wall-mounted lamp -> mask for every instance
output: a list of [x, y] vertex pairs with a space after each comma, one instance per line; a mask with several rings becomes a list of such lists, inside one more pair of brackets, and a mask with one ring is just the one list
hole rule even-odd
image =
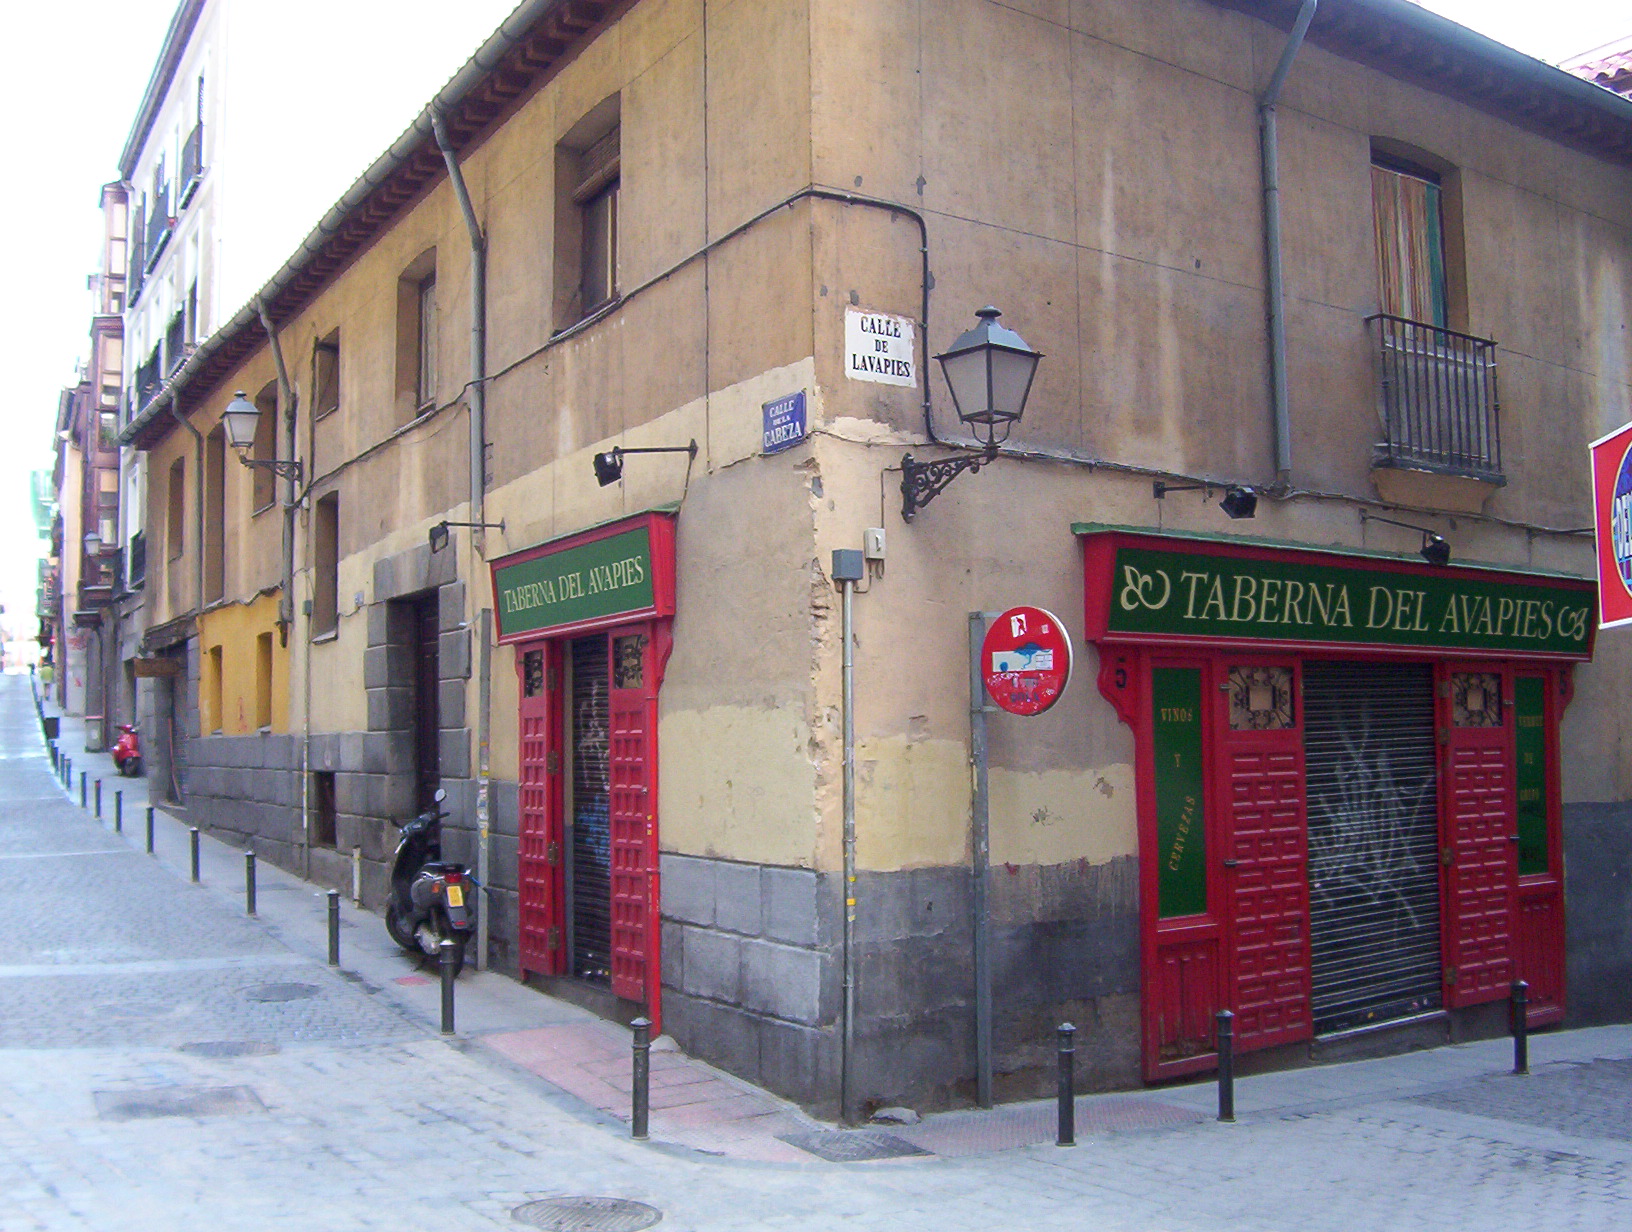
[[99, 533], [94, 530], [84, 535], [83, 542], [85, 552], [88, 556], [95, 557], [100, 556], [104, 544]]
[[247, 453], [254, 445], [261, 410], [246, 398], [244, 391], [239, 390], [222, 415], [221, 420], [228, 443], [238, 455], [240, 462], [247, 467], [271, 470], [277, 477], [290, 479], [298, 489], [302, 481], [303, 472], [302, 465], [298, 459], [283, 460], [279, 459], [262, 460], [250, 458]]
[[[1254, 518], [1259, 495], [1250, 487], [1239, 485], [1227, 485], [1219, 507], [1229, 518], [1237, 520]], [[1164, 481], [1153, 481], [1153, 498], [1163, 500], [1168, 492], [1205, 491], [1210, 495], [1214, 486], [1209, 484], [1171, 484]]]
[[1442, 566], [1448, 564], [1451, 554], [1450, 545], [1443, 537], [1427, 528], [1367, 512], [1364, 508], [1359, 512], [1360, 522], [1375, 521], [1419, 532], [1423, 537], [1419, 553], [1431, 566]]
[[685, 446], [663, 447], [637, 447], [633, 448], [615, 447], [611, 450], [595, 454], [593, 460], [595, 476], [600, 486], [605, 487], [621, 479], [624, 456], [632, 454], [665, 453], [687, 452], [689, 459], [694, 459], [698, 451], [697, 442], [693, 439]]
[[443, 520], [431, 527], [428, 533], [430, 552], [436, 553], [446, 546], [449, 539], [449, 529], [454, 526], [472, 528], [499, 529], [502, 533], [506, 527], [503, 519], [498, 523], [475, 522]]
[[949, 351], [935, 357], [941, 366], [960, 420], [984, 446], [981, 454], [919, 464], [906, 454], [902, 461], [903, 519], [908, 522], [963, 471], [975, 471], [994, 459], [1013, 425], [1021, 419], [1041, 354], [1031, 349], [1017, 333], [998, 324], [1000, 310], [988, 305], [977, 311], [978, 324], [958, 337]]

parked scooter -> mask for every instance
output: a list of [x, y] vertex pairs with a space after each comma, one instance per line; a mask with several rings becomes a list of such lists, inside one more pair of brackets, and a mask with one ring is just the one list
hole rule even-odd
[[137, 728], [130, 724], [120, 724], [118, 728], [120, 735], [112, 750], [111, 755], [117, 769], [121, 776], [139, 777], [141, 773], [142, 762]]
[[440, 809], [447, 793], [439, 788], [434, 795], [435, 806], [402, 825], [391, 871], [391, 891], [384, 918], [391, 939], [411, 954], [437, 957], [441, 940], [455, 941], [454, 975], [462, 969], [466, 945], [474, 930], [476, 904], [473, 897], [477, 884], [467, 867], [441, 861], [441, 821], [447, 814]]

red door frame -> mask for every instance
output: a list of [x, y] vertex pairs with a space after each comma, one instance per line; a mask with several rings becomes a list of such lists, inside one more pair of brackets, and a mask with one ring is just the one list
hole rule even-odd
[[[656, 1034], [661, 1032], [661, 891], [658, 852], [659, 808], [658, 696], [673, 643], [672, 624], [675, 608], [675, 519], [672, 514], [647, 513], [601, 526], [490, 562], [496, 610], [500, 607], [499, 572], [639, 528], [648, 535], [652, 603], [646, 608], [590, 618], [535, 631], [500, 632], [499, 643], [514, 645], [518, 687], [518, 796], [542, 788], [545, 798], [539, 824], [528, 830], [528, 802], [518, 797], [518, 910], [522, 925], [521, 970], [556, 976], [564, 973], [564, 927], [565, 748], [564, 647], [573, 638], [600, 633], [610, 639], [633, 634], [646, 637], [640, 689], [610, 690], [624, 695], [622, 747], [640, 746], [624, 763], [636, 766], [635, 779], [616, 785], [627, 816], [612, 827], [618, 854], [613, 870], [613, 992], [640, 1003]], [[543, 652], [546, 675], [543, 703], [527, 696], [526, 664], [529, 651]], [[543, 772], [525, 744], [529, 718], [545, 723]], [[537, 887], [540, 900], [529, 903], [523, 897], [528, 887]], [[542, 952], [536, 942], [540, 927], [547, 940]], [[609, 690], [615, 668], [609, 653]], [[619, 936], [625, 941], [620, 963]]]
[[[616, 694], [636, 696], [621, 707], [643, 730], [644, 749], [638, 759], [637, 781], [613, 785], [623, 797], [638, 794], [643, 817], [611, 817], [615, 855], [612, 861], [612, 941], [613, 991], [622, 998], [640, 1002], [656, 1033], [661, 1032], [661, 894], [658, 848], [658, 695], [672, 644], [671, 621], [665, 619], [634, 622], [591, 631], [571, 631], [516, 644], [519, 701], [518, 732], [527, 732], [529, 718], [547, 723], [544, 826], [529, 832], [526, 802], [518, 802], [518, 907], [525, 925], [530, 912], [542, 920], [550, 939], [543, 956], [523, 939], [522, 969], [555, 976], [564, 974], [564, 879], [566, 734], [565, 647], [574, 638], [599, 635], [610, 641], [635, 634], [646, 638], [641, 688], [613, 689], [608, 711], [619, 705]], [[526, 695], [526, 661], [530, 651], [544, 653], [546, 680], [542, 707]], [[522, 791], [533, 791], [526, 750], [520, 750]], [[526, 902], [525, 887], [538, 886], [540, 899]], [[631, 824], [645, 832], [629, 843]], [[628, 733], [612, 732], [613, 739], [628, 741]], [[524, 876], [529, 867], [539, 876]], [[609, 678], [615, 667], [609, 656]]]
[[[1504, 697], [1510, 697], [1513, 676], [1540, 673], [1549, 683], [1546, 693], [1549, 873], [1515, 880], [1517, 904], [1552, 892], [1558, 905], [1555, 926], [1558, 1002], [1534, 1006], [1528, 1017], [1532, 1025], [1556, 1021], [1563, 1015], [1562, 852], [1558, 782], [1558, 721], [1569, 700], [1569, 662], [1555, 655], [1499, 654], [1482, 659], [1444, 648], [1241, 638], [1200, 638], [1171, 634], [1137, 636], [1109, 632], [1108, 607], [1116, 593], [1114, 571], [1116, 544], [1129, 541], [1171, 546], [1177, 537], [1119, 528], [1095, 528], [1085, 540], [1086, 637], [1100, 653], [1099, 689], [1134, 733], [1141, 893], [1142, 1065], [1146, 1081], [1165, 1080], [1215, 1067], [1216, 1052], [1198, 1049], [1163, 1059], [1160, 1045], [1173, 1024], [1196, 1018], [1206, 997], [1197, 984], [1212, 981], [1212, 1007], [1224, 1009], [1232, 979], [1227, 944], [1231, 922], [1221, 917], [1219, 853], [1225, 851], [1218, 746], [1221, 721], [1209, 722], [1203, 732], [1208, 863], [1206, 914], [1165, 921], [1157, 919], [1158, 860], [1154, 771], [1151, 669], [1156, 664], [1213, 665], [1203, 673], [1204, 683], [1218, 679], [1226, 664], [1264, 658], [1295, 663], [1301, 680], [1301, 662], [1310, 657], [1371, 661], [1433, 662], [1436, 681], [1446, 681], [1449, 672], [1478, 667], [1503, 672]], [[1220, 541], [1179, 540], [1187, 551], [1202, 555], [1267, 559], [1293, 556], [1349, 562], [1341, 555], [1290, 546], [1238, 545]], [[1389, 561], [1387, 568], [1404, 576], [1433, 573], [1431, 566]], [[1446, 761], [1441, 757], [1441, 836], [1446, 835]], [[1442, 733], [1449, 727], [1448, 704], [1442, 697], [1436, 703]], [[1162, 992], [1187, 998], [1196, 1004], [1159, 1005]], [[1448, 905], [1442, 868], [1442, 940], [1447, 934]], [[1512, 723], [1506, 725], [1509, 773], [1513, 766]], [[1301, 684], [1298, 691], [1301, 731]]]

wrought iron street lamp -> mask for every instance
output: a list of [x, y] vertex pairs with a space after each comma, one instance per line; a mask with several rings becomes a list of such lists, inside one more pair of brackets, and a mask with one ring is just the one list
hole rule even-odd
[[694, 460], [699, 450], [694, 438], [685, 446], [659, 447], [615, 447], [609, 451], [597, 453], [592, 459], [595, 476], [600, 486], [606, 487], [622, 478], [624, 456], [635, 454], [668, 453], [687, 453], [689, 474], [689, 460]]
[[254, 446], [261, 409], [248, 399], [241, 389], [222, 414], [221, 422], [228, 442], [237, 454], [241, 463], [247, 467], [267, 469], [279, 477], [291, 480], [298, 489], [302, 481], [303, 469], [299, 459], [255, 459], [248, 456], [248, 451]]
[[950, 350], [935, 357], [942, 367], [959, 419], [982, 446], [982, 453], [927, 463], [916, 462], [909, 453], [902, 460], [903, 519], [908, 521], [965, 470], [974, 471], [996, 458], [1013, 425], [1021, 419], [1041, 354], [1031, 349], [1017, 333], [999, 324], [1000, 310], [989, 305], [977, 311], [978, 324], [957, 338]]

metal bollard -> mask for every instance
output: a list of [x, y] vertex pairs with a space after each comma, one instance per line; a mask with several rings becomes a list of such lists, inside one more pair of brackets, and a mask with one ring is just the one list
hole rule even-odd
[[55, 741], [49, 741], [48, 746], [54, 774], [58, 771], [60, 753], [58, 749]]
[[253, 850], [246, 850], [244, 854], [245, 866], [245, 892], [246, 914], [252, 916], [256, 915], [256, 858]]
[[327, 893], [328, 919], [328, 965], [338, 967], [340, 962], [340, 891], [331, 889]]
[[71, 758], [65, 754], [61, 760], [61, 764], [59, 768], [59, 774], [62, 784], [66, 790], [71, 788]]
[[114, 794], [114, 828], [116, 833], [122, 833], [122, 790], [116, 790]]
[[1514, 1046], [1514, 1062], [1513, 1075], [1529, 1075], [1527, 1023], [1528, 985], [1524, 979], [1512, 982], [1510, 994], [1510, 1023]]
[[630, 1024], [633, 1032], [632, 1055], [632, 1088], [631, 1137], [638, 1140], [647, 1140], [650, 1102], [650, 1032], [652, 1024], [650, 1020], [642, 1016], [634, 1019]]
[[1057, 1146], [1075, 1146], [1074, 1135], [1074, 1025], [1068, 1022], [1057, 1027], [1058, 1077]]
[[102, 817], [102, 780], [98, 777], [94, 782], [94, 815], [99, 821]]
[[150, 855], [154, 854], [154, 815], [155, 811], [153, 806], [148, 806], [146, 810], [146, 853]]
[[441, 983], [441, 1034], [446, 1035], [455, 1034], [455, 965], [458, 943], [449, 938], [439, 942], [439, 971]]
[[79, 792], [80, 806], [83, 810], [88, 804], [88, 772], [82, 770], [79, 775]]
[[1233, 1013], [1228, 1008], [1216, 1012], [1216, 1025], [1218, 1068], [1218, 1121], [1223, 1122], [1235, 1122], [1234, 1099]]
[[191, 881], [196, 884], [200, 881], [200, 834], [199, 827], [189, 827], [190, 843]]

